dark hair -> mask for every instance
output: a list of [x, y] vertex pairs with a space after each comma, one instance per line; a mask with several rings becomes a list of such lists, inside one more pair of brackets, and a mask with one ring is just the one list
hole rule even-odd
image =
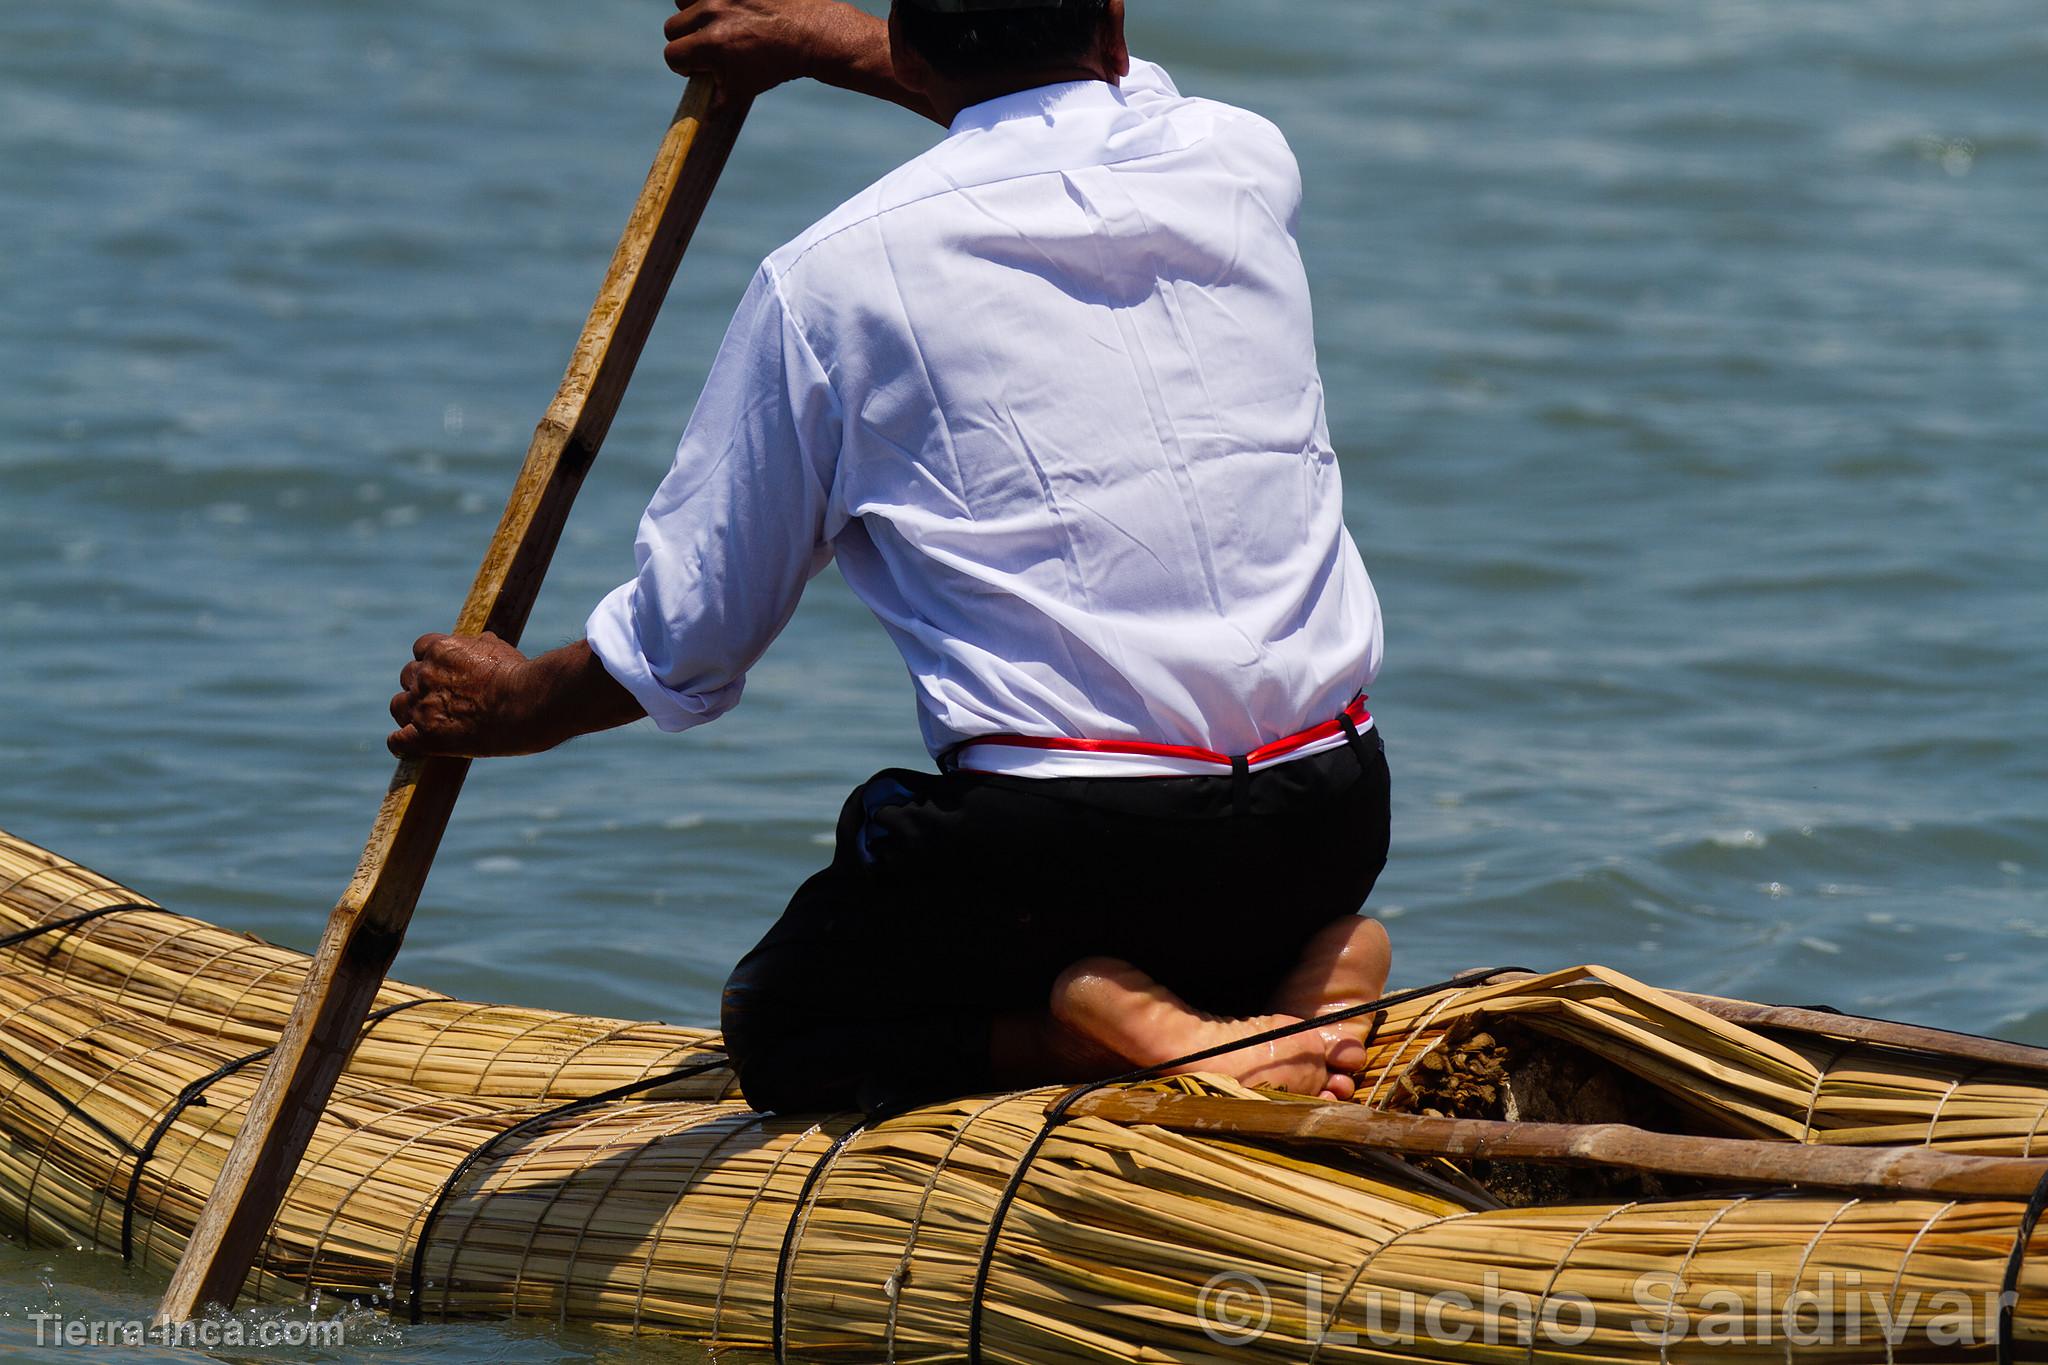
[[899, 0], [895, 7], [904, 40], [939, 73], [950, 78], [971, 78], [1013, 69], [1026, 70], [1078, 59], [1091, 50], [1107, 10], [1107, 0], [1066, 0], [1060, 6], [942, 13]]

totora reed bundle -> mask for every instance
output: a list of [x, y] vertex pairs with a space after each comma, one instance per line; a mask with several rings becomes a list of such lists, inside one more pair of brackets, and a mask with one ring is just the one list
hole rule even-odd
[[[1654, 1199], [1504, 1207], [1463, 1170], [1375, 1154], [1073, 1116], [1046, 1132], [1049, 1091], [961, 1100], [863, 1127], [853, 1117], [764, 1118], [731, 1098], [713, 1037], [692, 1031], [467, 1005], [394, 983], [335, 1093], [249, 1282], [265, 1298], [383, 1295], [426, 1316], [515, 1316], [685, 1335], [720, 1346], [781, 1349], [789, 1359], [1048, 1360], [1990, 1360], [1998, 1353], [2000, 1291], [2010, 1272], [2018, 1295], [2004, 1330], [2013, 1358], [2040, 1358], [2048, 1341], [2048, 1264], [2027, 1252], [2023, 1201], [1697, 1189]], [[229, 1146], [293, 994], [303, 957], [152, 908], [122, 909], [8, 944], [0, 961], [0, 1218], [30, 1240], [92, 1246], [165, 1270], [175, 1261]], [[1613, 973], [1587, 968], [1436, 993], [1385, 1011], [1361, 1091], [1390, 1104], [1427, 1071], [1502, 1057], [1510, 1079], [1525, 1055], [1553, 1050], [1629, 1077], [1696, 1133], [1844, 1144], [1900, 1143], [2025, 1156], [2048, 1105], [2048, 1072], [1983, 1072], [1932, 1053], [1745, 1028]], [[142, 898], [30, 846], [0, 837], [0, 940]], [[1185, 1078], [1153, 1088], [1259, 1099], [1225, 1082]], [[590, 1096], [683, 1071], [698, 1073], [613, 1100]]]
[[[351, 1062], [350, 1075], [357, 1080], [384, 1079], [439, 1093], [537, 1099], [585, 1097], [720, 1057], [716, 1036], [704, 1031], [574, 1016], [545, 1010], [472, 1004], [387, 980], [372, 1012], [399, 1011], [366, 1032]], [[16, 945], [5, 966], [35, 970], [50, 983], [245, 1052], [276, 1042], [310, 964], [307, 956], [157, 908], [111, 914]], [[0, 938], [110, 907], [154, 904], [87, 869], [0, 832]], [[733, 1089], [729, 1072], [719, 1070], [685, 1084], [691, 1097], [720, 1098]]]

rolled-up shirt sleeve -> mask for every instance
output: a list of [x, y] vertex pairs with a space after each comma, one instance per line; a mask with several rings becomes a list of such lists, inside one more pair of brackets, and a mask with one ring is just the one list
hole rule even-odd
[[842, 414], [825, 371], [792, 316], [772, 266], [763, 264], [737, 311], [668, 473], [641, 520], [636, 543], [636, 576], [603, 599], [586, 623], [590, 645], [609, 673], [631, 693], [663, 731], [682, 731], [712, 720], [737, 705], [750, 669], [791, 618], [806, 583], [831, 561], [832, 491], [841, 443]]

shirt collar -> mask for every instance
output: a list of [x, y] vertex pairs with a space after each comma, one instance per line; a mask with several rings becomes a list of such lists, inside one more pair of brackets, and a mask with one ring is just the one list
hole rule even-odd
[[1075, 80], [1019, 91], [962, 109], [949, 128], [949, 136], [971, 131], [989, 130], [1001, 123], [1041, 117], [1049, 123], [1057, 112], [1088, 108], [1125, 107], [1124, 96], [1118, 87], [1102, 80]]

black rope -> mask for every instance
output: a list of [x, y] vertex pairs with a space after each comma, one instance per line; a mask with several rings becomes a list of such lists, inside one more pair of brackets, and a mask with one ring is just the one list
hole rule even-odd
[[[0, 1060], [25, 1083], [54, 1102], [66, 1117], [80, 1120], [105, 1139], [123, 1156], [134, 1155], [137, 1149], [124, 1137], [85, 1111], [81, 1103], [65, 1095], [33, 1069], [10, 1056], [0, 1054]], [[162, 907], [142, 902], [118, 902], [38, 925], [0, 937], [0, 949], [15, 947], [50, 934], [74, 928], [113, 914], [134, 911], [163, 911]], [[25, 1202], [23, 1212], [23, 1234], [26, 1241], [32, 1231], [33, 1206]]]
[[399, 1003], [381, 1008], [367, 1015], [355, 1045], [359, 1047], [371, 1028], [384, 1020], [414, 1008], [427, 1005], [448, 1003], [444, 997], [432, 996]]
[[2038, 1223], [2048, 1207], [2048, 1176], [2044, 1176], [2027, 1205], [2019, 1226], [2001, 1284], [1996, 1365], [2011, 1365], [2015, 1358], [2015, 1322], [2019, 1283], [2028, 1250]]
[[211, 1073], [184, 1086], [171, 1105], [153, 1129], [137, 1155], [123, 1198], [120, 1249], [123, 1262], [132, 1262], [134, 1210], [144, 1171], [164, 1138], [187, 1108], [206, 1105], [204, 1094], [214, 1084], [273, 1054], [275, 1047], [267, 1047], [223, 1064]]
[[51, 933], [73, 928], [112, 914], [134, 911], [152, 911], [171, 914], [160, 906], [139, 902], [123, 902], [101, 907], [62, 919], [53, 921], [0, 937], [0, 949], [11, 948]]
[[1389, 1008], [1439, 992], [1477, 984], [1506, 973], [1527, 971], [1523, 968], [1499, 967], [1466, 972], [1440, 983], [1406, 990], [1374, 1001], [1310, 1018], [1256, 1035], [1223, 1043], [1180, 1058], [1072, 1088], [1047, 1110], [1044, 1123], [1024, 1151], [993, 1212], [978, 1261], [970, 1297], [967, 1354], [968, 1365], [981, 1365], [982, 1318], [986, 1291], [1002, 1229], [1033, 1161], [1079, 1100], [1105, 1088], [1138, 1082], [1237, 1050], [1291, 1037], [1300, 1033]]
[[631, 1097], [643, 1092], [728, 1068], [728, 1058], [720, 1057], [664, 1074], [617, 1087], [595, 1095], [573, 1100], [510, 1125], [479, 1144], [451, 1172], [424, 1215], [411, 1260], [409, 1291], [409, 1322], [422, 1323], [425, 1260], [433, 1228], [464, 1177], [499, 1146], [509, 1140], [573, 1114]]
[[[22, 1082], [31, 1086], [55, 1102], [68, 1117], [80, 1120], [106, 1139], [122, 1155], [132, 1154], [135, 1149], [125, 1138], [86, 1112], [81, 1105], [63, 1094], [53, 1085], [28, 1066], [1, 1052], [0, 1059]], [[33, 1209], [25, 1200], [23, 1215], [24, 1239], [28, 1236]]]
[[82, 1121], [106, 1139], [125, 1155], [135, 1150], [125, 1138], [89, 1114], [77, 1103], [64, 1095], [30, 1067], [5, 1054], [0, 1054], [0, 1062], [4, 1062], [20, 1079], [56, 1102], [65, 1113]]
[[772, 1305], [771, 1341], [776, 1365], [787, 1365], [786, 1344], [785, 1340], [787, 1320], [786, 1303], [789, 1279], [795, 1255], [797, 1232], [805, 1210], [813, 1197], [826, 1169], [852, 1140], [865, 1129], [865, 1121], [857, 1121], [836, 1138], [806, 1176], [786, 1227], [778, 1258]]
[[[132, 1262], [133, 1228], [136, 1202], [145, 1170], [163, 1140], [188, 1108], [207, 1106], [205, 1094], [213, 1085], [272, 1055], [275, 1051], [275, 1046], [264, 1048], [225, 1063], [209, 1074], [184, 1086], [137, 1153], [123, 1198], [120, 1248], [123, 1262]], [[407, 1010], [440, 1001], [437, 996], [396, 1003], [379, 1009], [367, 1015], [357, 1038], [357, 1047], [377, 1024]]]

